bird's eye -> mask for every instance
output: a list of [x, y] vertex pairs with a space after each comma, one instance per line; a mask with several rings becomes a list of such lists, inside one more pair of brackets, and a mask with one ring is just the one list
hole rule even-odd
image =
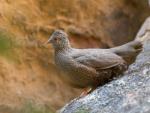
[[55, 41], [57, 41], [57, 38], [54, 38]]

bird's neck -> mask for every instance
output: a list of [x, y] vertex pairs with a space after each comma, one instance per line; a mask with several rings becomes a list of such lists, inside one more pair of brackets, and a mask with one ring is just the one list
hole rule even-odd
[[58, 52], [64, 52], [70, 50], [71, 48], [70, 44], [63, 46], [57, 46], [55, 49], [56, 54]]

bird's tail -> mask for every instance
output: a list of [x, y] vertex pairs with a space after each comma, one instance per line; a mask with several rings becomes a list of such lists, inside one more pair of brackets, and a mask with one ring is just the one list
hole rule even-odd
[[142, 41], [137, 40], [133, 40], [135, 41], [132, 41], [128, 43], [121, 46], [115, 47], [110, 49], [111, 51], [120, 56], [129, 64], [133, 63], [135, 60], [137, 55], [142, 51], [143, 47]]
[[[143, 30], [140, 30], [135, 39], [135, 40], [132, 41], [128, 43], [121, 46], [115, 47], [110, 49], [110, 50], [123, 58], [124, 58], [125, 61], [129, 64], [133, 63], [135, 61], [136, 57], [143, 49], [143, 47], [144, 43], [148, 41], [149, 39], [150, 41], [150, 32], [149, 28], [148, 30], [144, 29], [147, 27], [142, 27], [141, 29]], [[142, 26], [146, 26], [148, 25], [144, 25]], [[147, 21], [149, 21], [148, 19]]]

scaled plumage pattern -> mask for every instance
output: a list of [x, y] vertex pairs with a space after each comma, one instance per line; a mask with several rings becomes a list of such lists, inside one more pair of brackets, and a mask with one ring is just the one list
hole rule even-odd
[[80, 49], [72, 48], [68, 39], [68, 36], [64, 31], [60, 30], [55, 30], [48, 41], [49, 44], [50, 42], [53, 46], [55, 51], [55, 62], [58, 68], [64, 72], [65, 72], [64, 76], [63, 77], [69, 84], [75, 87], [82, 88], [90, 87], [95, 88], [107, 82], [114, 77], [116, 77], [122, 73], [127, 69], [128, 65], [132, 63], [135, 59], [138, 54], [142, 49], [142, 43], [139, 41], [133, 41], [128, 43], [121, 46], [116, 47], [108, 49], [102, 49], [98, 48], [94, 49]]

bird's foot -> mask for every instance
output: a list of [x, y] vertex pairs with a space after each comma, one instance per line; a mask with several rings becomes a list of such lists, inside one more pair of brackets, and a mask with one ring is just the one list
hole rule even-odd
[[88, 88], [83, 89], [83, 91], [79, 97], [80, 98], [85, 97], [85, 96], [93, 91], [93, 88], [92, 87], [88, 87]]

